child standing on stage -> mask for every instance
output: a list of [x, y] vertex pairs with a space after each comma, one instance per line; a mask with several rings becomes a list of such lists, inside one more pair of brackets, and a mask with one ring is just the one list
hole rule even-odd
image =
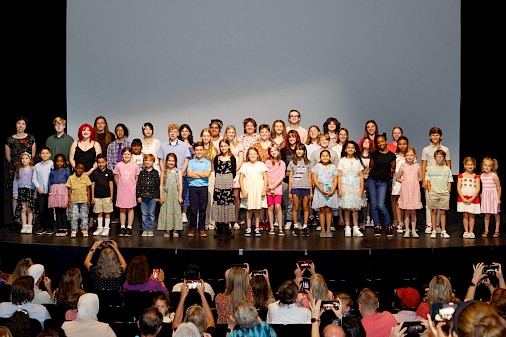
[[[400, 195], [401, 183], [396, 179], [401, 166], [405, 163], [405, 153], [409, 146], [409, 142], [407, 138], [403, 136], [399, 136], [395, 148], [389, 147], [387, 144], [387, 149], [396, 155], [396, 168], [392, 178], [391, 203], [392, 208], [392, 212], [394, 216], [394, 222], [393, 226], [397, 228], [397, 233], [403, 233], [404, 229], [402, 214], [402, 209], [398, 207], [398, 202]], [[409, 224], [406, 224], [407, 228], [409, 228]], [[395, 152], [391, 150], [394, 148]]]
[[432, 231], [430, 237], [435, 239], [437, 235], [436, 228], [438, 210], [440, 214], [441, 232], [441, 236], [444, 238], [450, 238], [450, 235], [446, 231], [446, 212], [449, 208], [449, 203], [451, 184], [453, 181], [451, 170], [445, 163], [446, 153], [442, 150], [436, 150], [434, 154], [436, 165], [430, 166], [425, 175], [426, 184], [429, 195], [428, 205], [431, 210], [432, 222]]
[[306, 237], [309, 236], [309, 231], [307, 227], [309, 216], [309, 201], [313, 196], [311, 187], [311, 163], [307, 157], [307, 153], [305, 145], [301, 143], [298, 143], [295, 148], [295, 154], [292, 161], [288, 164], [289, 178], [289, 197], [293, 202], [293, 224], [292, 235], [296, 237], [300, 236], [300, 232], [297, 219], [300, 203], [302, 200], [303, 216], [302, 235]]
[[139, 174], [137, 185], [137, 201], [140, 205], [141, 214], [142, 220], [141, 219], [142, 237], [152, 237], [153, 233], [155, 217], [156, 205], [160, 198], [160, 177], [158, 173], [154, 168], [155, 158], [152, 154], [147, 154], [143, 160], [144, 167]]
[[48, 204], [49, 191], [48, 187], [50, 173], [53, 166], [53, 162], [51, 159], [51, 153], [48, 147], [43, 147], [39, 153], [41, 161], [35, 165], [32, 179], [33, 183], [37, 190], [37, 198], [39, 213], [39, 221], [40, 227], [36, 234], [40, 235], [45, 234], [49, 235], [53, 234], [54, 220], [53, 212], [49, 209]]
[[94, 205], [93, 211], [97, 214], [97, 228], [93, 235], [96, 236], [100, 235], [106, 237], [109, 235], [110, 229], [111, 214], [113, 211], [114, 174], [111, 170], [107, 168], [107, 161], [104, 154], [99, 154], [96, 159], [98, 168], [92, 172], [90, 179], [92, 182], [91, 188], [92, 194], [92, 201]]
[[259, 156], [258, 151], [254, 148], [249, 148], [246, 154], [246, 161], [241, 168], [239, 181], [241, 187], [242, 201], [245, 205], [247, 209], [247, 227], [245, 233], [247, 237], [251, 236], [251, 224], [253, 212], [255, 216], [255, 236], [259, 237], [261, 234], [259, 226], [260, 218], [260, 210], [263, 208], [267, 208], [266, 193], [268, 182], [267, 166], [259, 160]]
[[[269, 235], [275, 235], [274, 220], [274, 210], [276, 213], [278, 224], [282, 224], [283, 215], [282, 214], [282, 182], [285, 176], [286, 166], [282, 159], [278, 146], [274, 144], [269, 148], [269, 153], [270, 157], [266, 161], [268, 180], [268, 187], [266, 192], [267, 196], [268, 214], [270, 225]], [[279, 226], [278, 236], [284, 236], [284, 232], [282, 226]]]
[[15, 217], [17, 221], [23, 225], [20, 233], [30, 234], [32, 233], [34, 213], [36, 208], [35, 187], [32, 180], [34, 170], [31, 155], [25, 151], [20, 157], [20, 161], [17, 165], [13, 185], [13, 198], [18, 201], [15, 211]]
[[482, 166], [482, 172], [480, 179], [482, 184], [481, 203], [481, 212], [485, 215], [484, 220], [485, 226], [485, 230], [482, 236], [487, 237], [489, 232], [490, 214], [494, 215], [496, 227], [493, 237], [500, 237], [499, 231], [500, 223], [500, 218], [501, 188], [500, 181], [497, 173], [498, 165], [497, 160], [487, 157], [482, 160], [481, 168]]
[[163, 171], [163, 175], [160, 186], [160, 201], [161, 205], [158, 221], [158, 230], [165, 230], [164, 237], [167, 238], [171, 236], [175, 238], [180, 238], [180, 233], [179, 232], [183, 230], [181, 206], [180, 206], [183, 202], [183, 176], [182, 171], [177, 168], [177, 156], [173, 153], [169, 153], [167, 156]]
[[475, 214], [480, 214], [480, 201], [478, 196], [480, 191], [480, 176], [475, 174], [476, 160], [471, 157], [466, 157], [463, 162], [465, 172], [461, 174], [458, 174], [457, 189], [458, 194], [457, 209], [458, 212], [463, 212], [463, 221], [464, 231], [463, 238], [475, 239], [474, 231], [475, 219]]
[[[208, 201], [208, 188], [209, 180], [212, 170], [211, 162], [205, 158], [206, 150], [203, 142], [198, 142], [194, 144], [194, 151], [195, 157], [189, 161], [187, 172], [189, 179], [189, 193], [191, 213], [189, 237], [194, 237], [198, 229], [200, 237], [207, 237], [205, 229], [206, 212]], [[211, 142], [210, 146], [214, 147]]]
[[389, 213], [385, 203], [387, 192], [390, 186], [393, 172], [395, 172], [395, 155], [386, 148], [387, 143], [385, 135], [381, 135], [376, 138], [376, 150], [371, 154], [370, 165], [369, 163], [370, 169], [368, 180], [368, 186], [370, 198], [370, 206], [375, 228], [374, 236], [381, 236], [381, 225], [379, 216], [379, 212], [381, 212], [385, 224], [387, 236], [392, 238], [393, 234], [392, 225]]
[[68, 204], [68, 188], [65, 184], [70, 176], [70, 170], [66, 165], [66, 157], [62, 154], [58, 154], [54, 156], [54, 167], [50, 173], [48, 191], [49, 189], [48, 207], [54, 209], [55, 213], [57, 231], [55, 235], [59, 237], [66, 236], [68, 232], [67, 217], [66, 213]]
[[132, 162], [134, 162], [139, 168], [139, 170], [142, 170], [144, 161], [144, 153], [142, 153], [142, 141], [137, 138], [132, 140], [131, 146], [132, 152]]
[[233, 183], [236, 173], [236, 160], [230, 149], [230, 142], [226, 139], [222, 139], [219, 143], [220, 154], [214, 158], [214, 164], [215, 180], [213, 198], [213, 202], [211, 210], [211, 218], [216, 224], [216, 228], [215, 237], [219, 237], [224, 235], [228, 237], [233, 237], [228, 225], [234, 222], [236, 218], [234, 200], [233, 187], [234, 189]]
[[364, 164], [361, 162], [358, 144], [352, 141], [348, 141], [343, 147], [341, 158], [338, 163], [338, 169], [339, 173], [338, 180], [338, 204], [340, 209], [344, 209], [345, 227], [345, 237], [352, 237], [352, 232], [350, 224], [350, 212], [353, 219], [353, 236], [362, 237], [363, 235], [358, 226], [358, 212], [361, 208], [366, 206], [366, 202], [364, 194], [364, 175], [363, 177]]
[[[417, 155], [415, 149], [410, 147], [406, 150], [405, 157], [405, 163], [402, 164], [396, 177], [397, 181], [401, 182], [400, 193], [398, 204], [399, 208], [404, 211], [404, 222], [405, 228], [403, 237], [407, 238], [410, 237], [418, 238], [419, 236], [416, 230], [416, 210], [423, 208], [421, 201], [420, 183], [423, 179], [422, 171], [420, 165], [416, 161], [416, 157]], [[410, 228], [410, 222], [411, 224], [411, 231]]]
[[320, 163], [316, 164], [311, 170], [314, 189], [312, 208], [319, 211], [319, 215], [321, 226], [320, 238], [331, 238], [333, 235], [330, 230], [333, 211], [334, 209], [338, 209], [337, 196], [336, 192], [338, 181], [338, 175], [339, 173], [337, 167], [331, 163], [331, 156], [329, 150], [322, 150], [320, 154]]
[[117, 192], [116, 205], [120, 210], [120, 223], [121, 227], [119, 236], [131, 236], [133, 231], [134, 212], [134, 208], [137, 204], [136, 195], [136, 187], [140, 171], [138, 166], [131, 161], [132, 157], [132, 151], [130, 147], [124, 147], [121, 153], [122, 157], [122, 161], [116, 164], [113, 170], [115, 182], [117, 186]]
[[90, 179], [87, 174], [84, 174], [85, 170], [85, 165], [81, 163], [77, 163], [75, 167], [75, 173], [68, 178], [66, 185], [69, 188], [68, 205], [71, 218], [71, 238], [77, 237], [78, 223], [81, 219], [81, 230], [83, 237], [88, 237], [88, 219], [90, 203], [90, 187], [92, 184]]

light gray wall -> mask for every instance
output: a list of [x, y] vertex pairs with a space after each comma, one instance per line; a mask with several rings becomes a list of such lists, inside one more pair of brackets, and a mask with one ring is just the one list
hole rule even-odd
[[155, 136], [163, 141], [167, 138], [167, 124], [188, 122], [196, 135], [213, 117], [222, 119], [225, 125], [234, 124], [241, 135], [243, 118], [252, 117], [259, 123], [271, 123], [276, 119], [287, 120], [289, 109], [296, 108], [303, 114], [301, 124], [306, 128], [313, 124], [321, 126], [327, 117], [336, 117], [350, 132], [350, 138], [357, 141], [363, 136], [365, 120], [376, 119], [380, 130], [390, 137], [393, 126], [401, 126], [420, 156], [422, 148], [428, 144], [428, 131], [433, 125], [443, 128], [443, 143], [450, 148], [453, 161], [458, 160], [460, 104], [460, 1], [456, 0], [248, 0], [96, 0], [90, 1], [68, 0], [67, 49], [68, 133], [75, 137], [80, 124], [92, 123], [97, 115], [106, 115], [111, 129], [119, 122], [125, 123], [131, 130], [130, 139], [141, 136], [141, 124], [147, 120], [155, 124]]

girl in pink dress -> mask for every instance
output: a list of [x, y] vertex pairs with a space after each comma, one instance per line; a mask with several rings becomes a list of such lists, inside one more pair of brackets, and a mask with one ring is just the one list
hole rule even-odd
[[[267, 194], [268, 214], [270, 226], [269, 234], [274, 235], [276, 234], [274, 226], [274, 211], [276, 212], [278, 224], [282, 224], [282, 185], [281, 183], [285, 177], [286, 165], [281, 158], [281, 154], [277, 145], [274, 144], [269, 147], [269, 157], [266, 161], [268, 180]], [[279, 236], [284, 236], [284, 232], [280, 226], [278, 233]]]
[[[119, 236], [131, 236], [134, 217], [134, 212], [133, 208], [137, 205], [136, 194], [136, 188], [138, 177], [140, 172], [139, 168], [135, 163], [131, 161], [132, 155], [132, 151], [130, 147], [126, 147], [122, 149], [122, 161], [116, 165], [113, 172], [116, 185], [117, 185], [117, 193], [116, 206], [120, 208], [120, 222], [121, 228]], [[126, 227], [127, 218], [128, 216], [128, 224]]]
[[[407, 149], [405, 156], [405, 163], [400, 167], [396, 180], [401, 183], [399, 202], [398, 200], [399, 208], [404, 210], [404, 223], [406, 227], [404, 233], [403, 237], [407, 238], [411, 237], [418, 238], [419, 236], [416, 230], [416, 209], [421, 209], [423, 206], [421, 202], [420, 183], [423, 179], [422, 172], [420, 165], [415, 162], [416, 156], [416, 151], [411, 147]], [[408, 228], [411, 223], [411, 230]]]
[[500, 181], [497, 172], [498, 165], [497, 164], [497, 160], [487, 157], [482, 160], [481, 168], [482, 166], [481, 182], [482, 186], [481, 201], [481, 212], [486, 215], [484, 217], [485, 230], [482, 236], [487, 238], [489, 231], [490, 215], [493, 214], [495, 218], [496, 226], [493, 237], [500, 237], [499, 230], [500, 222], [500, 218], [501, 188]]

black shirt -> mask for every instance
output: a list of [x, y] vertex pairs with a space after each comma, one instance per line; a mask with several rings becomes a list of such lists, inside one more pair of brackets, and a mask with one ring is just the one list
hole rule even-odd
[[114, 180], [114, 176], [113, 172], [109, 169], [105, 168], [104, 172], [99, 169], [94, 170], [90, 176], [90, 180], [95, 183], [94, 194], [94, 198], [106, 198], [111, 197], [110, 192], [109, 182]]
[[369, 178], [373, 178], [375, 180], [379, 180], [384, 181], [391, 182], [391, 163], [396, 160], [396, 156], [390, 150], [386, 153], [382, 153], [377, 150], [372, 153], [370, 157], [373, 162], [373, 166], [369, 174]]

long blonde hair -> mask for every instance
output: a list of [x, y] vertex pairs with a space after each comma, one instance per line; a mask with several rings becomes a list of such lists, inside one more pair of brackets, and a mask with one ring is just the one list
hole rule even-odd
[[12, 285], [18, 278], [23, 276], [27, 276], [28, 274], [27, 270], [33, 263], [31, 259], [32, 258], [26, 258], [18, 261], [14, 270], [5, 283], [8, 285]]
[[429, 284], [428, 295], [428, 299], [429, 303], [432, 302], [446, 302], [454, 300], [455, 297], [453, 293], [451, 283], [449, 279], [443, 275], [437, 275], [432, 278]]
[[238, 304], [242, 301], [247, 300], [246, 295], [249, 286], [248, 279], [247, 275], [244, 269], [240, 267], [233, 267], [230, 271], [227, 278], [226, 283], [226, 287], [224, 295], [229, 297], [230, 299], [231, 306], [234, 312]]
[[234, 138], [231, 141], [229, 140], [231, 147], [231, 148], [235, 148], [239, 143], [237, 139], [237, 132], [235, 126], [231, 125], [230, 125], [225, 128], [224, 138], [227, 139], [228, 139], [226, 134], [229, 129], [233, 129], [235, 134]]
[[205, 147], [205, 144], [202, 139], [202, 136], [204, 132], [208, 132], [211, 135], [210, 129], [209, 128], [205, 128], [201, 131], [200, 138], [200, 143], [201, 141], [204, 145], [204, 153], [205, 151], [204, 157], [210, 161], [212, 163], [214, 159], [218, 153], [215, 147], [214, 146], [212, 139], [212, 135], [208, 146], [209, 146], [207, 150]]
[[310, 288], [312, 292], [312, 294], [315, 299], [316, 300], [320, 299], [321, 300], [328, 300], [329, 295], [328, 288], [328, 287], [325, 280], [321, 274], [315, 273], [310, 278]]

